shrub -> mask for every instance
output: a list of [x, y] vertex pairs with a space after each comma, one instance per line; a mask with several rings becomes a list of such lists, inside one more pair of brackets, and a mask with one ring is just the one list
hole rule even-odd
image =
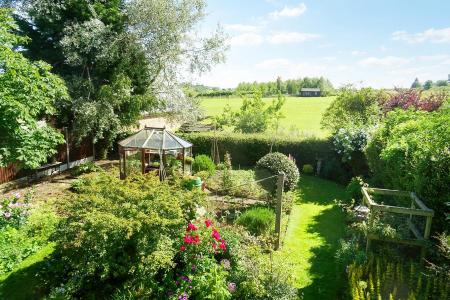
[[215, 171], [215, 167], [214, 163], [210, 157], [202, 154], [203, 155], [198, 155], [196, 156], [192, 165], [192, 170], [195, 172], [203, 171], [207, 171], [211, 174], [209, 175], [214, 175]]
[[310, 164], [305, 164], [304, 166], [303, 164], [302, 171], [303, 173], [308, 174], [313, 174], [314, 170], [313, 166]]
[[296, 162], [300, 167], [306, 164], [315, 165], [317, 158], [326, 159], [334, 154], [333, 146], [330, 140], [313, 137], [296, 137], [286, 136], [276, 137], [266, 134], [244, 134], [225, 132], [220, 132], [215, 134], [210, 132], [202, 133], [180, 133], [180, 136], [193, 143], [193, 150], [196, 155], [210, 153], [213, 141], [216, 139], [220, 153], [224, 154], [227, 152], [231, 155], [233, 166], [238, 167], [253, 167], [259, 159], [271, 151], [275, 152], [279, 152], [287, 155], [290, 154], [295, 158]]
[[212, 177], [207, 180], [207, 184], [208, 188], [222, 195], [227, 195], [237, 197], [256, 199], [266, 199], [266, 191], [258, 184], [254, 182], [255, 176], [254, 171], [250, 170], [230, 170], [226, 169]]
[[7, 226], [0, 229], [0, 276], [12, 270], [26, 258], [35, 253], [42, 247], [46, 245], [49, 241], [50, 236], [54, 232], [58, 222], [58, 218], [53, 210], [49, 206], [45, 205], [31, 210], [22, 224], [19, 227]]
[[356, 201], [362, 200], [362, 195], [361, 188], [365, 186], [367, 187], [368, 186], [361, 177], [357, 176], [358, 177], [353, 177], [349, 183], [346, 188], [346, 192], [348, 195], [350, 199], [351, 199], [358, 200]]
[[[277, 175], [282, 172], [285, 174], [284, 188], [287, 190], [293, 190], [296, 188], [298, 180], [300, 175], [297, 167], [293, 161], [289, 160], [289, 158], [283, 154], [275, 152], [276, 153], [270, 153], [266, 155], [259, 160], [256, 165], [256, 172], [257, 178], [263, 178], [272, 175]], [[274, 192], [276, 191], [276, 184], [273, 183], [277, 180], [270, 181], [263, 181], [263, 186], [265, 186], [269, 191]]]
[[450, 154], [448, 150], [450, 146], [450, 108], [445, 108], [434, 112], [396, 110], [389, 113], [380, 127], [375, 133], [367, 147], [365, 152], [376, 182], [388, 188], [408, 190], [416, 192], [424, 201], [426, 205], [435, 210], [432, 230], [444, 231], [449, 229], [449, 224], [445, 220], [446, 203], [450, 197]]
[[207, 219], [202, 222], [188, 223], [184, 237], [180, 237], [177, 258], [177, 269], [173, 272], [175, 276], [169, 284], [169, 288], [174, 294], [173, 300], [185, 296], [191, 299], [218, 299], [225, 300], [231, 298], [231, 292], [228, 288], [227, 283], [228, 271], [232, 268], [228, 260], [228, 266], [222, 266], [221, 260], [228, 255], [228, 247], [227, 240], [222, 237], [219, 228], [215, 227], [211, 220]]
[[204, 196], [201, 192], [189, 192], [165, 182], [160, 182], [159, 178], [151, 174], [130, 176], [125, 180], [119, 180], [115, 174], [101, 173], [94, 176], [86, 175], [83, 189], [61, 205], [66, 215], [54, 236], [58, 246], [55, 252], [64, 271], [62, 275], [71, 294], [82, 298], [98, 294], [107, 299], [114, 289], [123, 285], [132, 286], [145, 283], [145, 290], [149, 291], [148, 298], [155, 298], [152, 291], [156, 291], [163, 278], [160, 274], [167, 274], [173, 266], [173, 259], [176, 252], [174, 238], [182, 234], [182, 227], [186, 221], [194, 218], [197, 206], [203, 204]]
[[238, 224], [245, 227], [249, 232], [257, 236], [267, 233], [273, 229], [275, 222], [275, 214], [272, 209], [261, 207], [254, 207], [256, 208], [251, 208], [242, 213], [238, 218], [236, 222]]
[[93, 162], [86, 162], [75, 167], [70, 170], [70, 174], [75, 177], [79, 176], [83, 174], [100, 171], [103, 170]]

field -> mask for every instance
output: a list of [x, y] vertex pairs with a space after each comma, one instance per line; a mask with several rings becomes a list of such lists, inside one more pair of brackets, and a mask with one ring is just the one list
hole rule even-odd
[[[314, 135], [322, 137], [327, 136], [329, 133], [321, 128], [320, 123], [322, 114], [334, 99], [336, 97], [332, 96], [333, 97], [286, 97], [286, 102], [282, 110], [285, 117], [281, 121], [281, 126], [286, 130], [290, 131], [295, 128], [297, 130], [307, 135]], [[238, 97], [232, 97], [228, 98], [204, 98], [201, 103], [201, 104], [206, 116], [214, 116], [222, 113], [226, 104], [229, 104], [233, 110], [238, 110], [242, 104], [242, 99]], [[269, 103], [273, 98], [266, 98], [263, 100]]]

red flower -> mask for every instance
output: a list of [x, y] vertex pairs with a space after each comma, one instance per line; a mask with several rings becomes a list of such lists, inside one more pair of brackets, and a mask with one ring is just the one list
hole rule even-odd
[[187, 249], [186, 248], [183, 244], [180, 248], [180, 251], [183, 252]]
[[192, 244], [193, 243], [193, 239], [192, 236], [186, 234], [184, 237], [184, 243], [188, 244]]
[[219, 241], [220, 239], [220, 235], [218, 231], [214, 228], [211, 235], [215, 240]]
[[212, 242], [211, 245], [215, 252], [216, 252], [217, 246], [215, 242]]
[[192, 238], [192, 243], [195, 244], [199, 244], [200, 242], [200, 240], [199, 235], [196, 235], [196, 236]]
[[224, 240], [221, 240], [221, 244], [220, 242], [219, 248], [223, 250], [224, 251], [226, 251], [226, 245]]
[[190, 223], [189, 223], [186, 230], [189, 231], [196, 231], [197, 229], [197, 228], [194, 224]]
[[207, 228], [208, 228], [212, 225], [212, 221], [208, 219], [204, 221]]

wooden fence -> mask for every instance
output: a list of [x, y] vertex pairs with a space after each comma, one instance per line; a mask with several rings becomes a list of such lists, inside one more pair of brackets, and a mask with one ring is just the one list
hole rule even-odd
[[[91, 139], [86, 138], [79, 143], [76, 142], [73, 136], [69, 132], [68, 136], [69, 144], [69, 158], [70, 162], [71, 162], [87, 158], [93, 156], [93, 147]], [[13, 164], [6, 167], [0, 167], [0, 184], [8, 182], [28, 175], [33, 171], [31, 170], [25, 170], [20, 168]], [[67, 144], [65, 143], [57, 146], [57, 152], [54, 156], [54, 159], [59, 162], [67, 163]]]

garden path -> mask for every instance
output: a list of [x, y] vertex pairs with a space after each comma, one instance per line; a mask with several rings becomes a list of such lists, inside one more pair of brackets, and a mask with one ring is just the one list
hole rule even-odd
[[339, 243], [339, 239], [343, 237], [345, 229], [345, 216], [339, 207], [334, 203], [334, 199], [344, 199], [346, 196], [344, 188], [332, 182], [314, 177], [302, 176], [299, 182], [296, 201], [289, 219], [288, 227], [280, 255], [284, 256], [294, 265], [292, 270], [296, 285], [305, 299], [341, 299], [346, 274], [337, 265], [334, 255]]

